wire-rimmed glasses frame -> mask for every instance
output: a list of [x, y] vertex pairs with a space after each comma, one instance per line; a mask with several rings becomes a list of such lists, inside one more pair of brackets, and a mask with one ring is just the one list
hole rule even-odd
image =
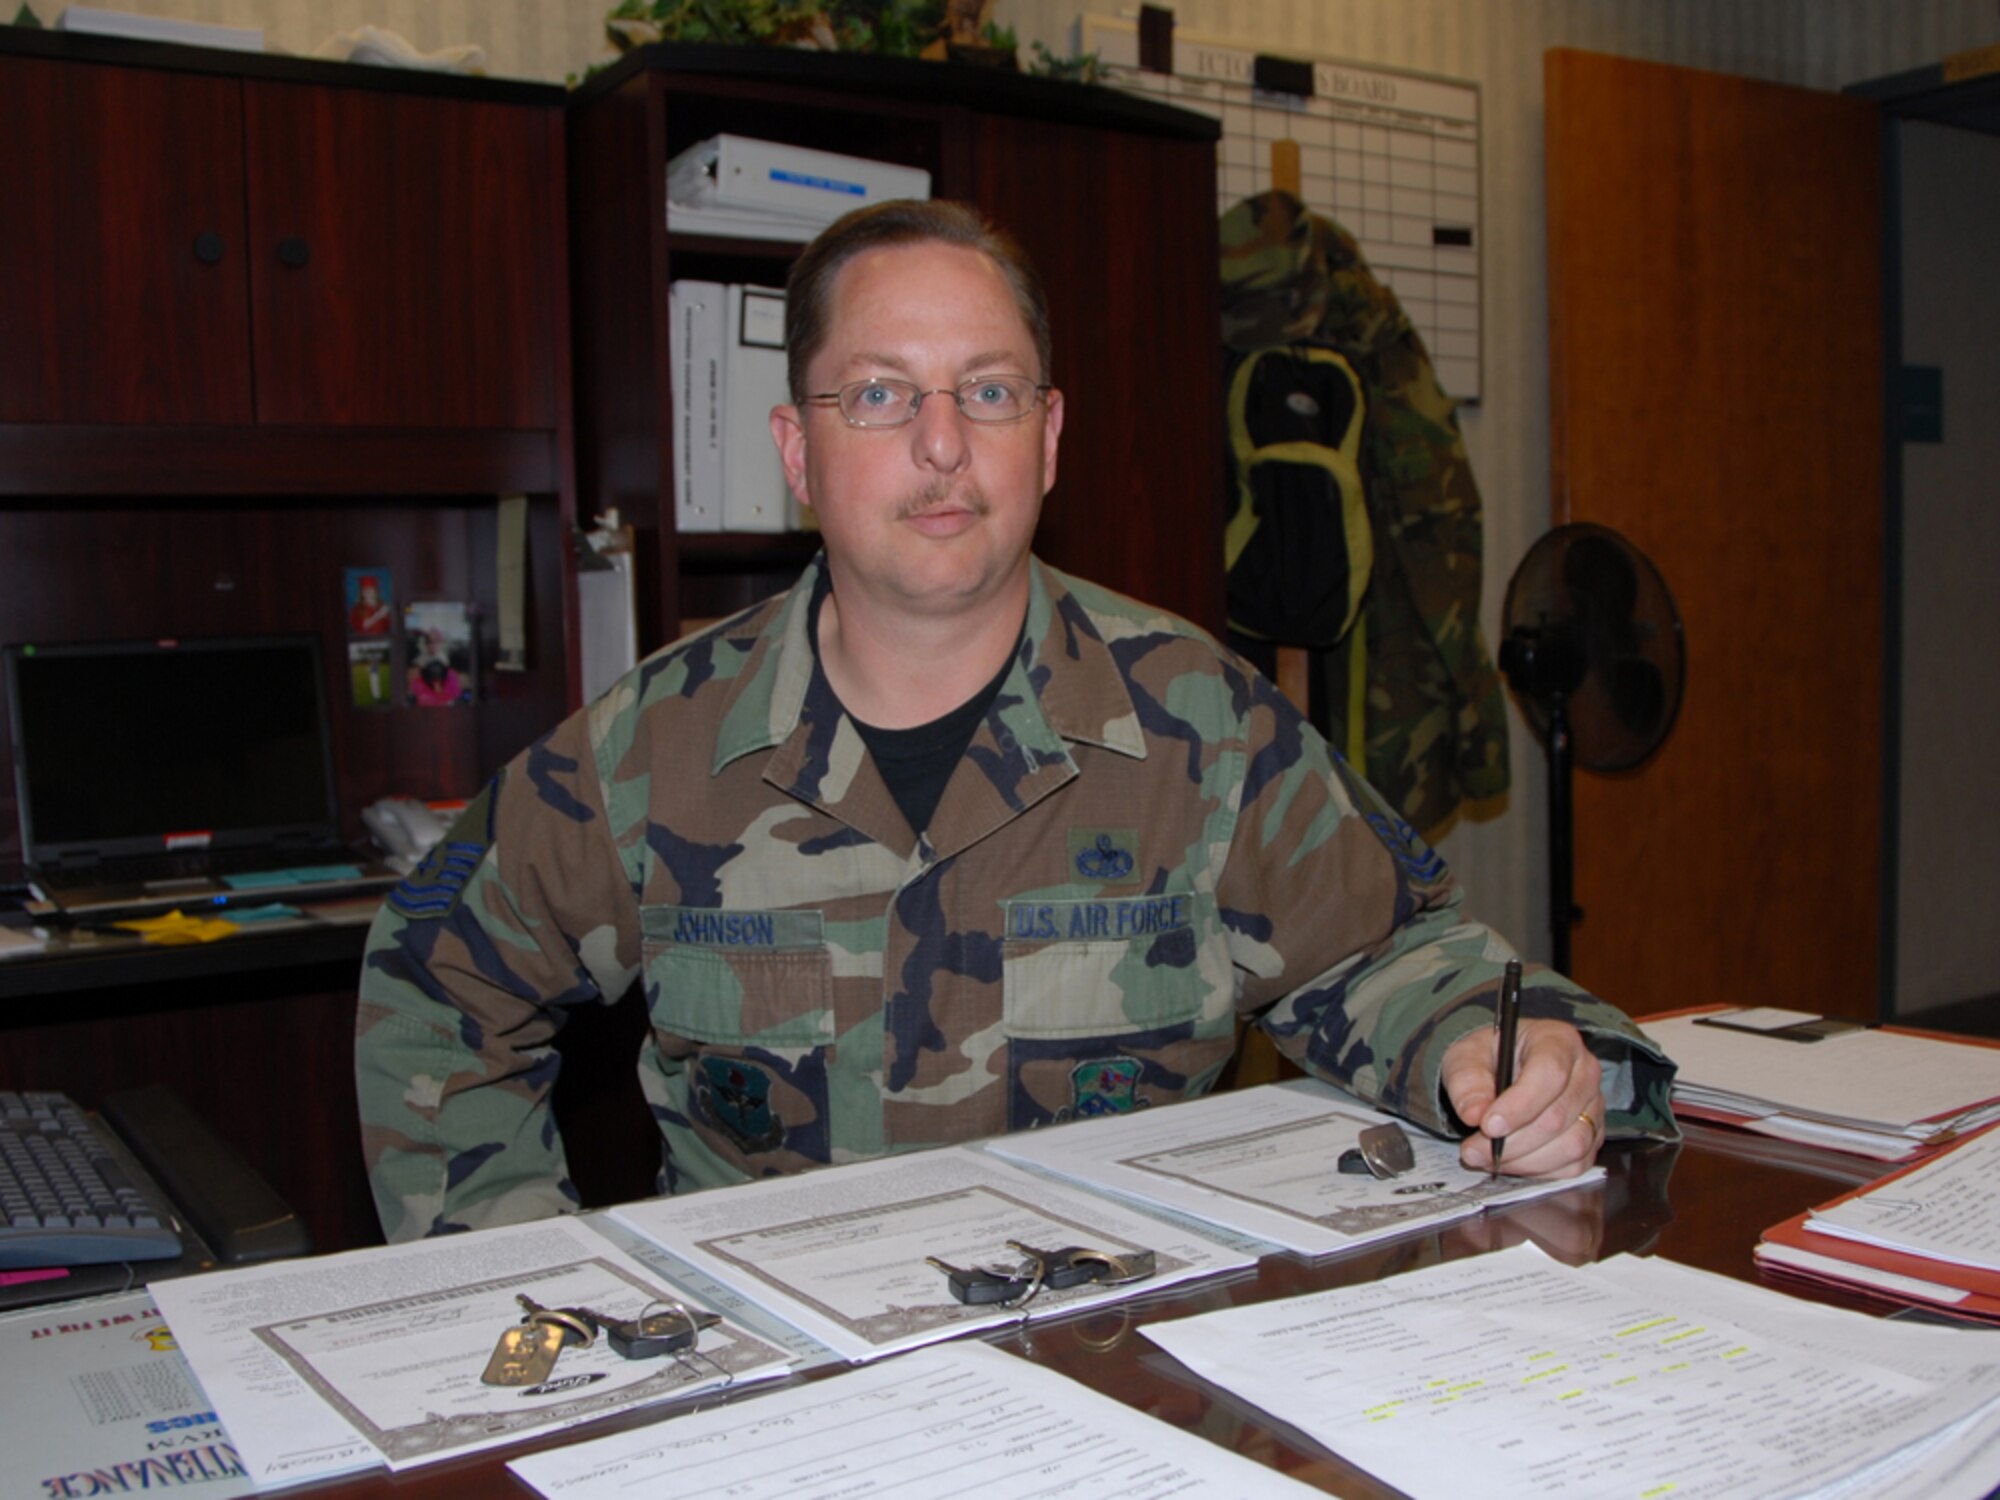
[[906, 426], [917, 417], [924, 399], [933, 394], [949, 394], [965, 418], [979, 425], [997, 426], [1023, 421], [1054, 387], [1023, 376], [984, 376], [963, 381], [956, 386], [925, 389], [910, 381], [877, 377], [850, 382], [833, 391], [809, 395], [802, 404], [834, 406], [848, 425], [859, 429], [891, 429]]

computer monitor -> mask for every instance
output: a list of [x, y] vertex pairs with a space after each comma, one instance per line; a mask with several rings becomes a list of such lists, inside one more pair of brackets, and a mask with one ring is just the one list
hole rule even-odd
[[337, 838], [339, 814], [319, 640], [310, 634], [265, 637], [8, 645], [3, 655], [23, 850], [31, 866], [196, 847], [219, 849], [331, 842]]

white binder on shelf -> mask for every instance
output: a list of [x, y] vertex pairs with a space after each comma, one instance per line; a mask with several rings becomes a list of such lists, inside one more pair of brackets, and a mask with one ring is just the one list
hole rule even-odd
[[705, 140], [674, 157], [668, 168], [669, 223], [671, 228], [687, 228], [675, 210], [726, 210], [787, 220], [805, 229], [804, 237], [851, 210], [890, 199], [930, 197], [930, 175], [927, 170], [786, 144], [724, 134]]
[[670, 350], [675, 512], [676, 529], [683, 534], [723, 530], [723, 462], [724, 374], [728, 326], [728, 287], [718, 282], [678, 280], [670, 284]]
[[724, 363], [723, 430], [723, 529], [742, 532], [783, 532], [791, 527], [793, 504], [769, 425], [770, 409], [788, 402], [784, 340], [785, 293], [778, 289], [730, 284], [727, 302], [728, 345]]

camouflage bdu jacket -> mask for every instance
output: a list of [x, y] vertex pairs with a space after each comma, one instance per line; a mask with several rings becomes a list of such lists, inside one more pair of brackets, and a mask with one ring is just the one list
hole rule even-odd
[[[1189, 624], [1036, 563], [1019, 654], [921, 838], [911, 832], [826, 681], [806, 635], [813, 571], [788, 593], [659, 653], [507, 766], [382, 909], [365, 956], [356, 1050], [360, 1108], [377, 1207], [392, 1240], [578, 1208], [548, 1099], [557, 1064], [548, 1042], [570, 1007], [616, 999], [640, 981], [653, 1024], [638, 1067], [665, 1145], [661, 1190], [682, 1191], [1202, 1094], [1234, 1052], [1237, 1017], [1254, 1015], [1298, 1062], [1435, 1131], [1455, 1130], [1439, 1091], [1440, 1058], [1453, 1039], [1486, 1023], [1508, 947], [1462, 915], [1444, 863], [1391, 815], [1273, 688]], [[1550, 974], [1526, 988], [1524, 1014], [1573, 1018], [1605, 1061], [1612, 1133], [1670, 1134], [1667, 1065], [1616, 1011]]]

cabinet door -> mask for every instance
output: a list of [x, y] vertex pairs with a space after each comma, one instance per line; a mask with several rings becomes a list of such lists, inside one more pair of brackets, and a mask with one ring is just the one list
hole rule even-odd
[[552, 307], [566, 292], [557, 280], [560, 209], [553, 196], [550, 116], [539, 108], [306, 85], [244, 83], [251, 247], [251, 299], [257, 368], [257, 421], [272, 424], [533, 428], [555, 426], [556, 353]]
[[0, 234], [0, 423], [241, 423], [251, 416], [240, 104], [237, 80], [22, 57], [0, 57], [0, 197], [7, 227]]
[[979, 206], [1012, 231], [1034, 257], [1047, 289], [1054, 329], [1054, 379], [1065, 395], [1065, 425], [1057, 484], [1045, 503], [1035, 547], [1046, 561], [1220, 631], [1224, 621], [1220, 311], [1213, 150], [1210, 143], [994, 114], [973, 123], [975, 196]]

